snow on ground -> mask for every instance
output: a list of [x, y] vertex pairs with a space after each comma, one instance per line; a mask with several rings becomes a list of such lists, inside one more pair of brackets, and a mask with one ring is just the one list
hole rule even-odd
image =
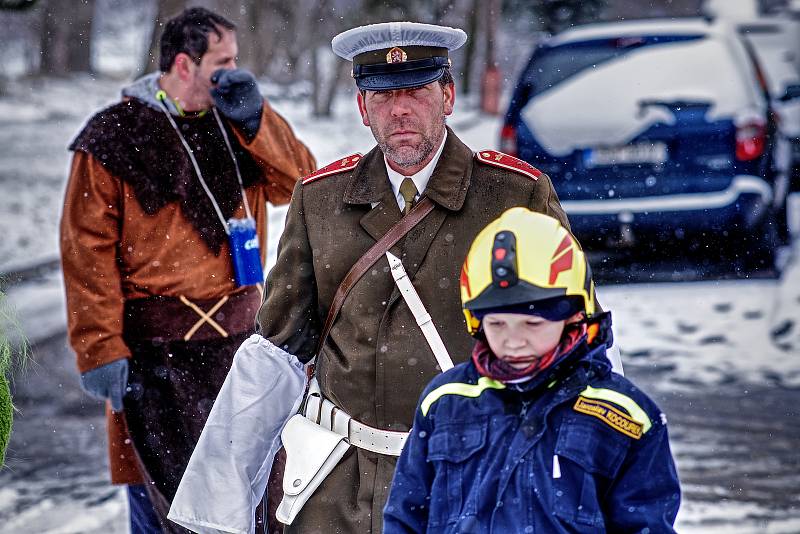
[[[0, 532], [9, 534], [16, 533], [81, 534], [106, 534], [127, 532], [128, 516], [125, 488], [108, 486], [107, 496], [102, 503], [87, 501], [75, 500], [69, 503], [68, 510], [48, 496], [39, 500], [35, 506], [28, 508], [23, 512], [0, 525]], [[11, 489], [0, 488], [0, 502], [19, 499], [17, 492]], [[71, 480], [71, 484], [81, 484], [82, 480]], [[35, 492], [37, 487], [30, 489]]]
[[663, 386], [694, 388], [701, 385], [727, 384], [735, 381], [776, 384], [786, 387], [800, 387], [800, 347], [792, 334], [800, 305], [800, 267], [794, 263], [784, 272], [781, 280], [734, 280], [656, 284], [618, 285], [598, 289], [602, 304], [612, 311], [616, 334], [624, 361], [638, 364], [644, 362], [670, 371], [670, 381]]
[[[797, 534], [800, 530], [800, 520], [793, 518], [765, 518], [760, 521], [752, 519], [763, 514], [763, 508], [759, 506], [737, 502], [709, 503], [703, 503], [683, 502], [675, 526], [676, 531], [680, 533], [709, 534]], [[709, 521], [708, 517], [715, 517], [715, 521]]]

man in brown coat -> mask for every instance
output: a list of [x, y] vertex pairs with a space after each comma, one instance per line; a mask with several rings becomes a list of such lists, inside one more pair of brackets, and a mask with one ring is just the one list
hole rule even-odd
[[[484, 226], [512, 206], [524, 206], [567, 222], [549, 178], [526, 163], [495, 151], [472, 151], [444, 124], [454, 107], [456, 92], [449, 69], [448, 51], [463, 45], [467, 37], [461, 30], [406, 22], [373, 25], [347, 31], [332, 40], [335, 53], [353, 62], [353, 75], [359, 88], [358, 103], [364, 125], [371, 128], [378, 145], [365, 155], [351, 155], [310, 175], [295, 186], [275, 266], [268, 277], [266, 298], [258, 318], [262, 335], [272, 344], [304, 361], [310, 360], [337, 287], [351, 267], [422, 195], [433, 201], [435, 208], [390, 251], [400, 258], [455, 363], [468, 360], [473, 341], [467, 334], [460, 305], [458, 277], [471, 241]], [[354, 286], [343, 305], [317, 361], [316, 375], [323, 395], [348, 414], [377, 431], [409, 431], [419, 393], [440, 370], [424, 336], [393, 281], [386, 258], [381, 258]], [[382, 512], [395, 465], [395, 458], [353, 447], [321, 485], [286, 531], [302, 533], [381, 533]]]
[[61, 223], [61, 248], [68, 309], [68, 329], [84, 388], [95, 396], [109, 399], [109, 440], [112, 483], [129, 485], [132, 527], [135, 532], [151, 532], [152, 515], [142, 491], [146, 485], [164, 531], [178, 528], [166, 519], [166, 511], [236, 350], [254, 328], [253, 320], [261, 299], [258, 271], [246, 283], [235, 271], [228, 236], [228, 220], [251, 217], [256, 233], [244, 246], [261, 250], [254, 259], [259, 271], [266, 251], [266, 203], [286, 204], [297, 179], [315, 169], [314, 159], [289, 126], [260, 95], [253, 75], [236, 68], [237, 42], [233, 24], [211, 11], [194, 7], [167, 22], [161, 44], [161, 72], [145, 76], [123, 90], [123, 101], [95, 114], [71, 145], [74, 154]]

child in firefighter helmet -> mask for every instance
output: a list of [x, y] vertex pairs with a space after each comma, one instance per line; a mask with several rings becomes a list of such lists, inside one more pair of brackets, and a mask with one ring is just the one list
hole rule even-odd
[[[469, 333], [479, 338], [479, 346], [493, 349], [477, 351], [473, 358], [483, 374], [502, 380], [529, 377], [547, 368], [586, 331], [586, 320], [595, 313], [595, 297], [590, 268], [584, 253], [574, 238], [556, 219], [521, 208], [513, 208], [488, 226], [477, 236], [463, 265], [460, 283], [462, 303]], [[517, 315], [516, 328], [506, 328], [508, 321], [516, 320], [512, 315]], [[506, 339], [511, 331], [513, 338]]]
[[421, 396], [410, 435], [399, 460], [384, 513], [384, 533], [403, 532], [672, 532], [680, 500], [679, 484], [668, 441], [666, 419], [654, 402], [623, 376], [613, 373], [605, 351], [611, 344], [610, 314], [595, 310], [594, 288], [587, 258], [573, 235], [554, 218], [522, 208], [512, 208], [478, 234], [470, 249], [461, 273], [461, 296], [468, 330], [477, 340], [471, 359], [433, 379]]

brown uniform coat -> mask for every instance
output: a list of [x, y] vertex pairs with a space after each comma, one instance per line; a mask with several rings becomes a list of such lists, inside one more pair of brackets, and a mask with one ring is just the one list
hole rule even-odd
[[[306, 361], [310, 358], [335, 291], [347, 271], [401, 216], [386, 173], [383, 155], [377, 147], [360, 160], [353, 170], [295, 186], [276, 263], [268, 278], [266, 299], [258, 315], [262, 334], [278, 346]], [[435, 202], [435, 209], [392, 250], [402, 261], [455, 363], [468, 359], [473, 339], [467, 334], [460, 306], [459, 271], [474, 236], [509, 207], [525, 206], [567, 222], [549, 178], [542, 174], [537, 181], [520, 173], [484, 163], [475, 158], [473, 152], [449, 130], [443, 152], [423, 194]], [[434, 356], [393, 281], [384, 257], [354, 286], [342, 308], [319, 359], [317, 374], [323, 394], [359, 421], [381, 429], [409, 430], [421, 390], [438, 373]], [[310, 499], [287, 532], [316, 533], [379, 533], [382, 529], [382, 512], [396, 459], [353, 448]]]
[[[167, 202], [154, 213], [146, 213], [131, 183], [114, 174], [95, 155], [77, 148], [73, 158], [61, 223], [61, 251], [67, 301], [69, 341], [76, 353], [79, 372], [83, 372], [132, 354], [123, 338], [123, 310], [125, 300], [156, 296], [185, 297], [192, 301], [216, 299], [236, 291], [228, 243], [223, 243], [219, 254], [214, 254], [187, 220], [178, 202]], [[288, 123], [265, 103], [258, 135], [248, 143], [237, 131], [235, 141], [250, 155], [261, 170], [261, 179], [245, 189], [256, 222], [263, 256], [266, 250], [266, 202], [286, 204], [297, 178], [315, 169], [315, 162], [310, 152], [294, 135]], [[122, 418], [108, 413], [111, 478], [114, 483], [134, 483], [142, 481], [133, 462]], [[163, 157], [179, 157], [188, 160], [186, 154], [165, 147]], [[167, 135], [174, 135], [166, 121], [156, 112], [155, 118], [163, 121], [150, 128], [168, 128]], [[228, 161], [230, 157], [225, 146], [210, 147]], [[238, 218], [245, 215], [241, 204], [235, 213]], [[241, 329], [250, 328], [249, 320]]]

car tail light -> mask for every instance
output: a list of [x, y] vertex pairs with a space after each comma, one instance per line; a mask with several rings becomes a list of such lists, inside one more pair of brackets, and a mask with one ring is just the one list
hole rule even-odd
[[764, 153], [766, 145], [766, 125], [762, 120], [756, 119], [751, 119], [736, 125], [736, 158], [741, 161], [750, 161], [760, 156]]
[[500, 151], [513, 156], [517, 156], [517, 143], [516, 128], [510, 124], [506, 124], [501, 128], [500, 139]]

